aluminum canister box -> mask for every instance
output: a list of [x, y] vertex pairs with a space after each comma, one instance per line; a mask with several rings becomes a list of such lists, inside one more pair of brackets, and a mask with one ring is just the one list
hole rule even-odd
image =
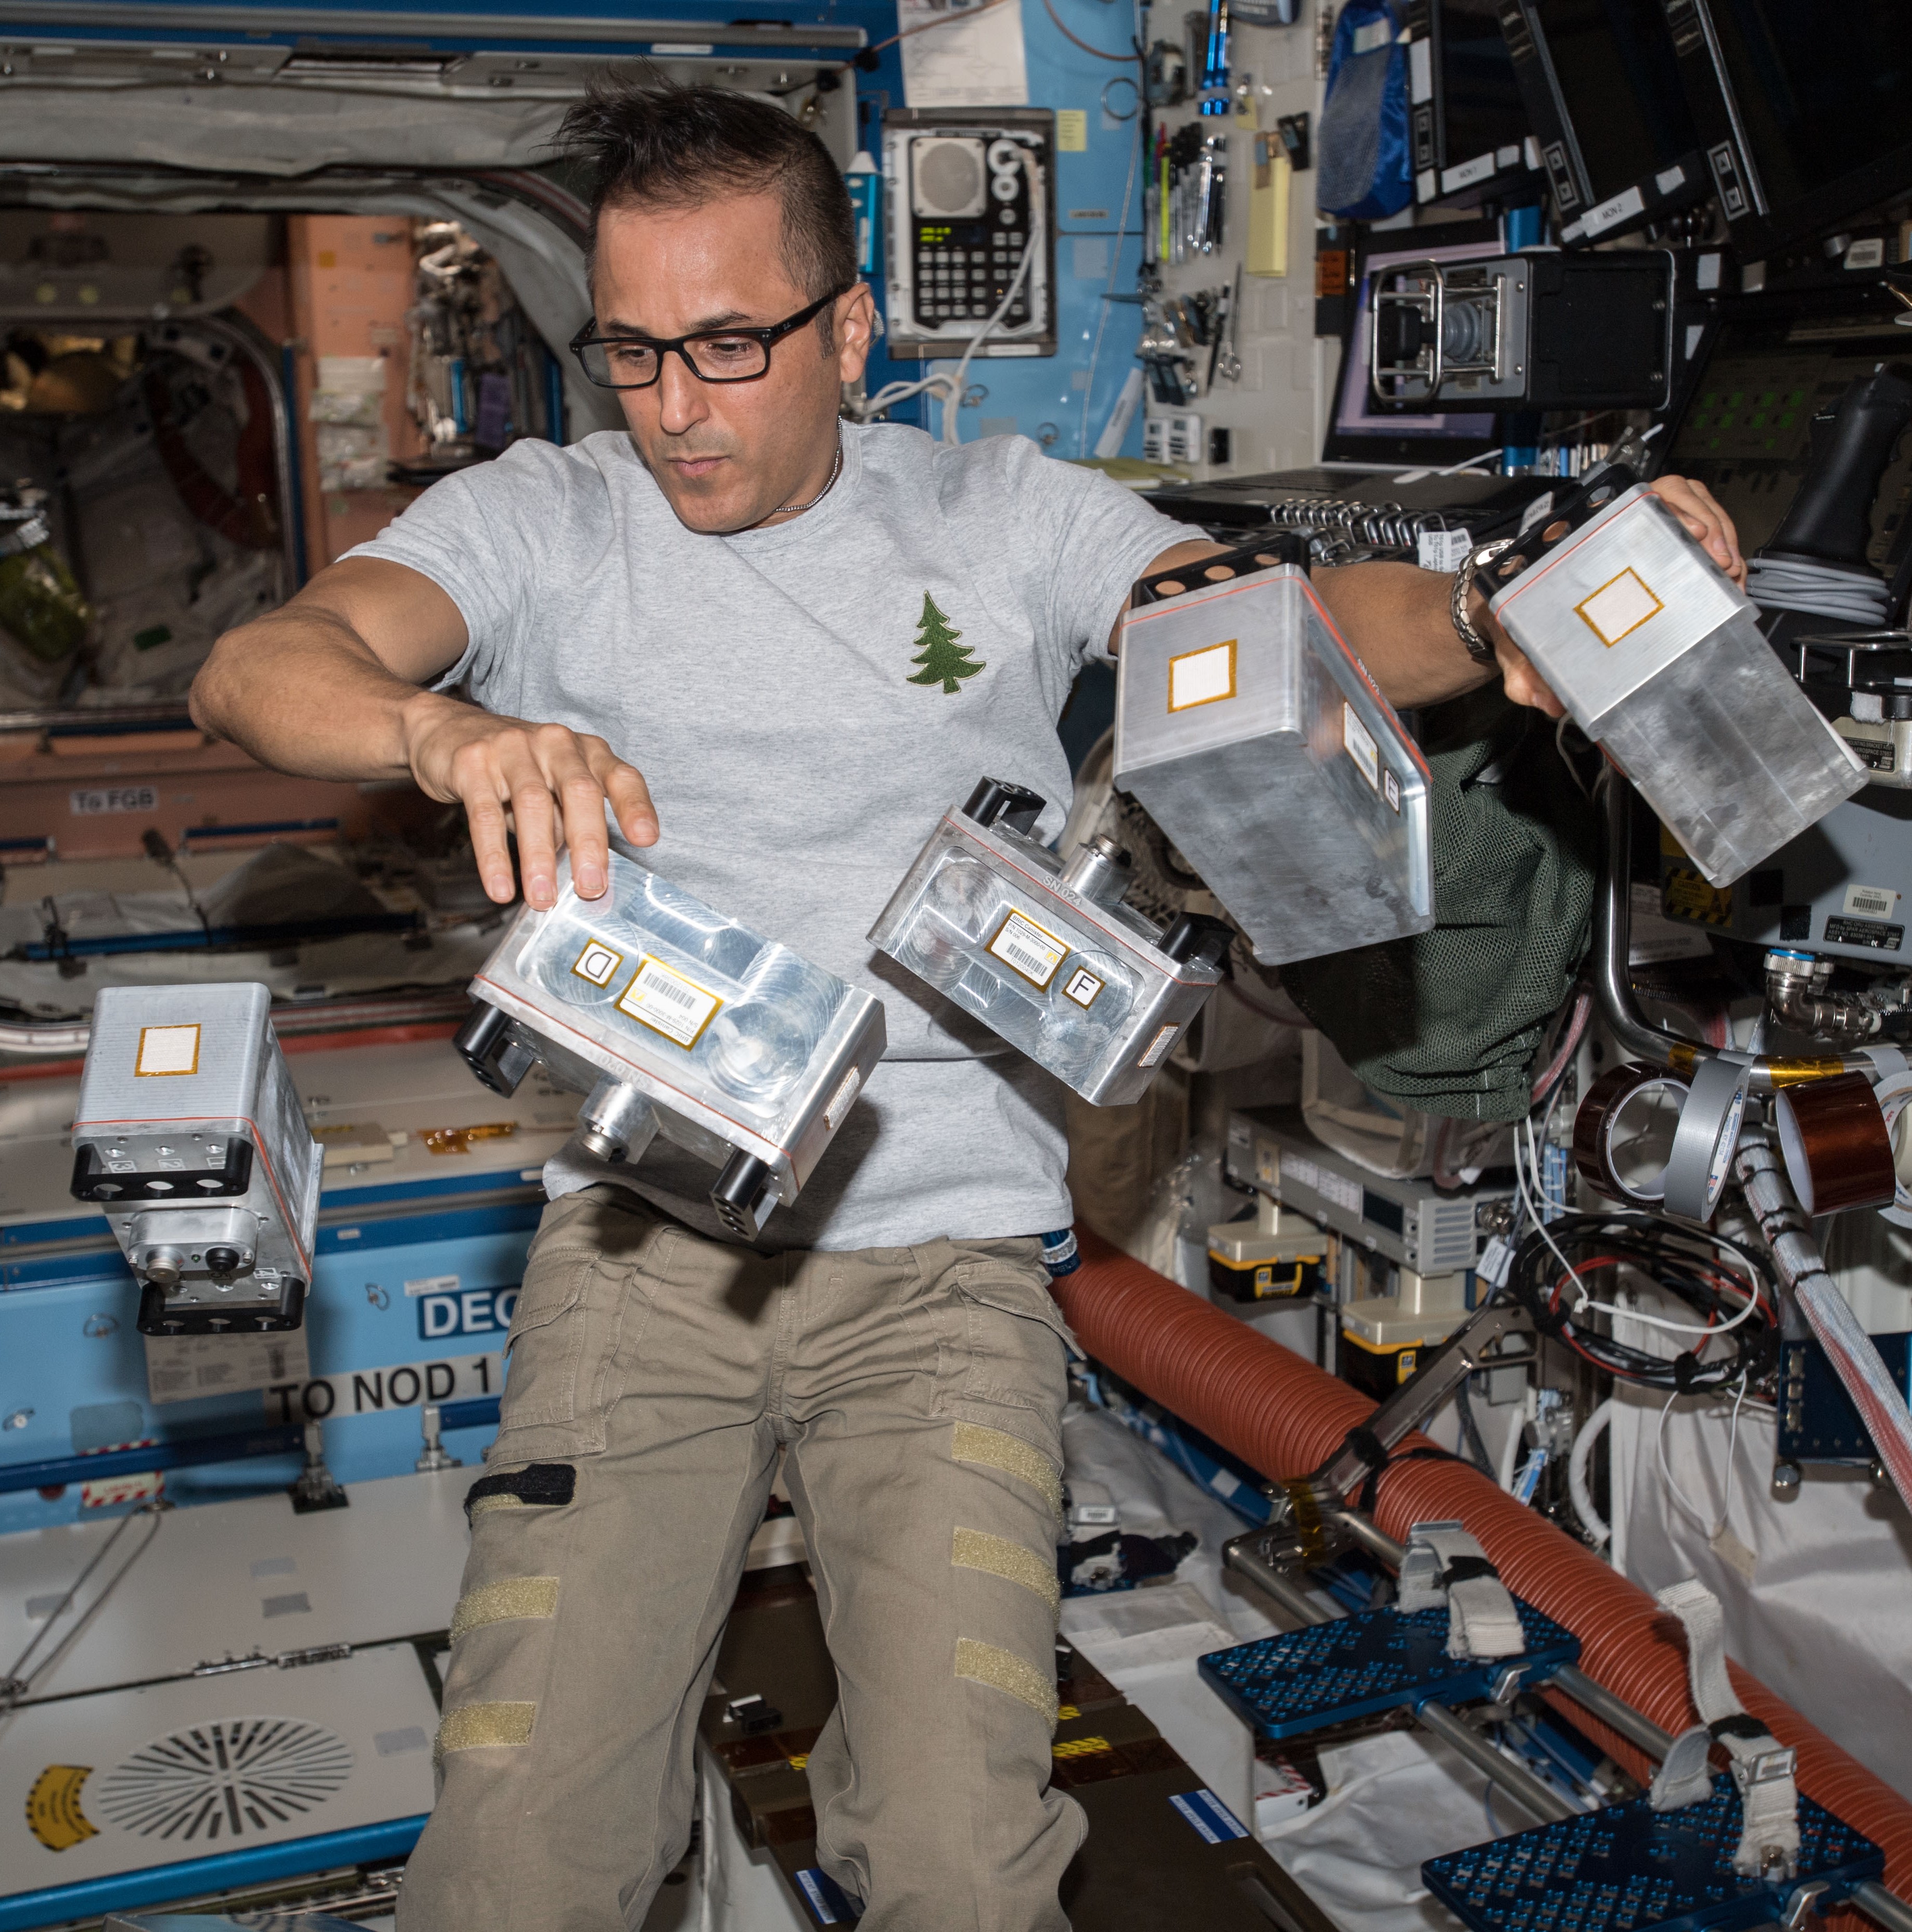
[[1337, 632], [1291, 549], [1263, 544], [1143, 580], [1123, 621], [1119, 663], [1113, 782], [1140, 803], [1245, 931], [1258, 958], [1273, 964], [1342, 951], [1428, 929], [1434, 918], [1428, 768], [1400, 722]]
[[1737, 880], [1861, 788], [1868, 774], [1788, 674], [1758, 628], [1757, 610], [1645, 485], [1623, 486], [1625, 472], [1608, 471], [1482, 571], [1492, 613], [1591, 740], [1625, 772], [1710, 882], [1720, 886]]
[[547, 911], [523, 908], [471, 986], [479, 1006], [456, 1042], [478, 1077], [500, 1093], [511, 1094], [536, 1060], [561, 1083], [589, 1093], [577, 1138], [592, 1155], [636, 1162], [658, 1132], [721, 1170], [711, 1196], [717, 1213], [740, 1238], [754, 1239], [777, 1202], [793, 1203], [883, 1055], [886, 1039], [881, 1002], [753, 930], [729, 919], [646, 868], [612, 854], [605, 895], [587, 902], [573, 887], [568, 856], [560, 862], [556, 904]]
[[136, 1325], [154, 1336], [284, 1330], [299, 1327], [311, 1269], [323, 1150], [309, 1132], [270, 1019], [270, 991], [256, 982], [103, 988], [96, 1001], [73, 1132], [73, 1196], [100, 1205], [142, 1289]]
[[939, 824], [868, 935], [874, 944], [1093, 1103], [1121, 1104], [1139, 1098], [1222, 977], [1231, 931], [1219, 921], [1185, 914], [1165, 931], [1121, 900], [1130, 880], [1125, 856], [1107, 839], [1092, 841], [1065, 864], [1031, 836], [1046, 801], [1027, 789], [984, 778], [961, 810], [952, 808]]

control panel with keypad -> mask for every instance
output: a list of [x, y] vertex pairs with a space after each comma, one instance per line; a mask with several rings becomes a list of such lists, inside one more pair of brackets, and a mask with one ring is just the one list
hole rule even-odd
[[888, 352], [897, 358], [959, 356], [987, 328], [977, 356], [1053, 355], [1056, 347], [1053, 315], [1053, 116], [1048, 111], [997, 110], [974, 120], [923, 110], [895, 110], [885, 116], [884, 166], [888, 224]]

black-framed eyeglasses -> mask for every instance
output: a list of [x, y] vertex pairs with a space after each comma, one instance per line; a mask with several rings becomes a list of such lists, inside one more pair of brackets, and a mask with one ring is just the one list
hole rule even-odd
[[650, 338], [632, 334], [595, 336], [595, 320], [585, 324], [568, 345], [586, 377], [595, 386], [619, 390], [642, 388], [655, 385], [661, 376], [665, 353], [675, 351], [697, 379], [712, 384], [760, 380], [769, 370], [772, 346], [815, 318], [847, 290], [841, 286], [775, 325], [762, 328], [730, 328], [697, 333], [675, 339]]

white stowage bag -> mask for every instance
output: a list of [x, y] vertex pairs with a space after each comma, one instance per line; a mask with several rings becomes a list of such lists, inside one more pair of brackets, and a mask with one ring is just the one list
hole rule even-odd
[[[1696, 1576], [1722, 1600], [1728, 1653], [1896, 1790], [1912, 1790], [1912, 1620], [1905, 1614], [1906, 1572], [1912, 1541], [1898, 1504], [1859, 1469], [1810, 1468], [1797, 1499], [1781, 1503], [1770, 1495], [1777, 1432], [1772, 1412], [1746, 1403], [1740, 1413], [1730, 1502], [1725, 1495], [1731, 1401], [1689, 1397], [1675, 1402], [1659, 1439], [1664, 1395], [1628, 1388], [1617, 1390], [1611, 1426], [1614, 1497], [1628, 1499], [1616, 1525], [1616, 1558], [1631, 1578], [1651, 1592]], [[1670, 1490], [1657, 1454], [1659, 1447], [1686, 1506]]]

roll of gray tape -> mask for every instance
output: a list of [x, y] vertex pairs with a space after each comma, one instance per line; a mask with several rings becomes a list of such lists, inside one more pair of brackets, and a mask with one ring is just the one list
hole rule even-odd
[[1665, 1176], [1664, 1204], [1668, 1211], [1698, 1222], [1710, 1221], [1729, 1176], [1746, 1097], [1748, 1072], [1744, 1065], [1716, 1056], [1698, 1066], [1692, 1080], [1689, 1096], [1681, 1112]]

